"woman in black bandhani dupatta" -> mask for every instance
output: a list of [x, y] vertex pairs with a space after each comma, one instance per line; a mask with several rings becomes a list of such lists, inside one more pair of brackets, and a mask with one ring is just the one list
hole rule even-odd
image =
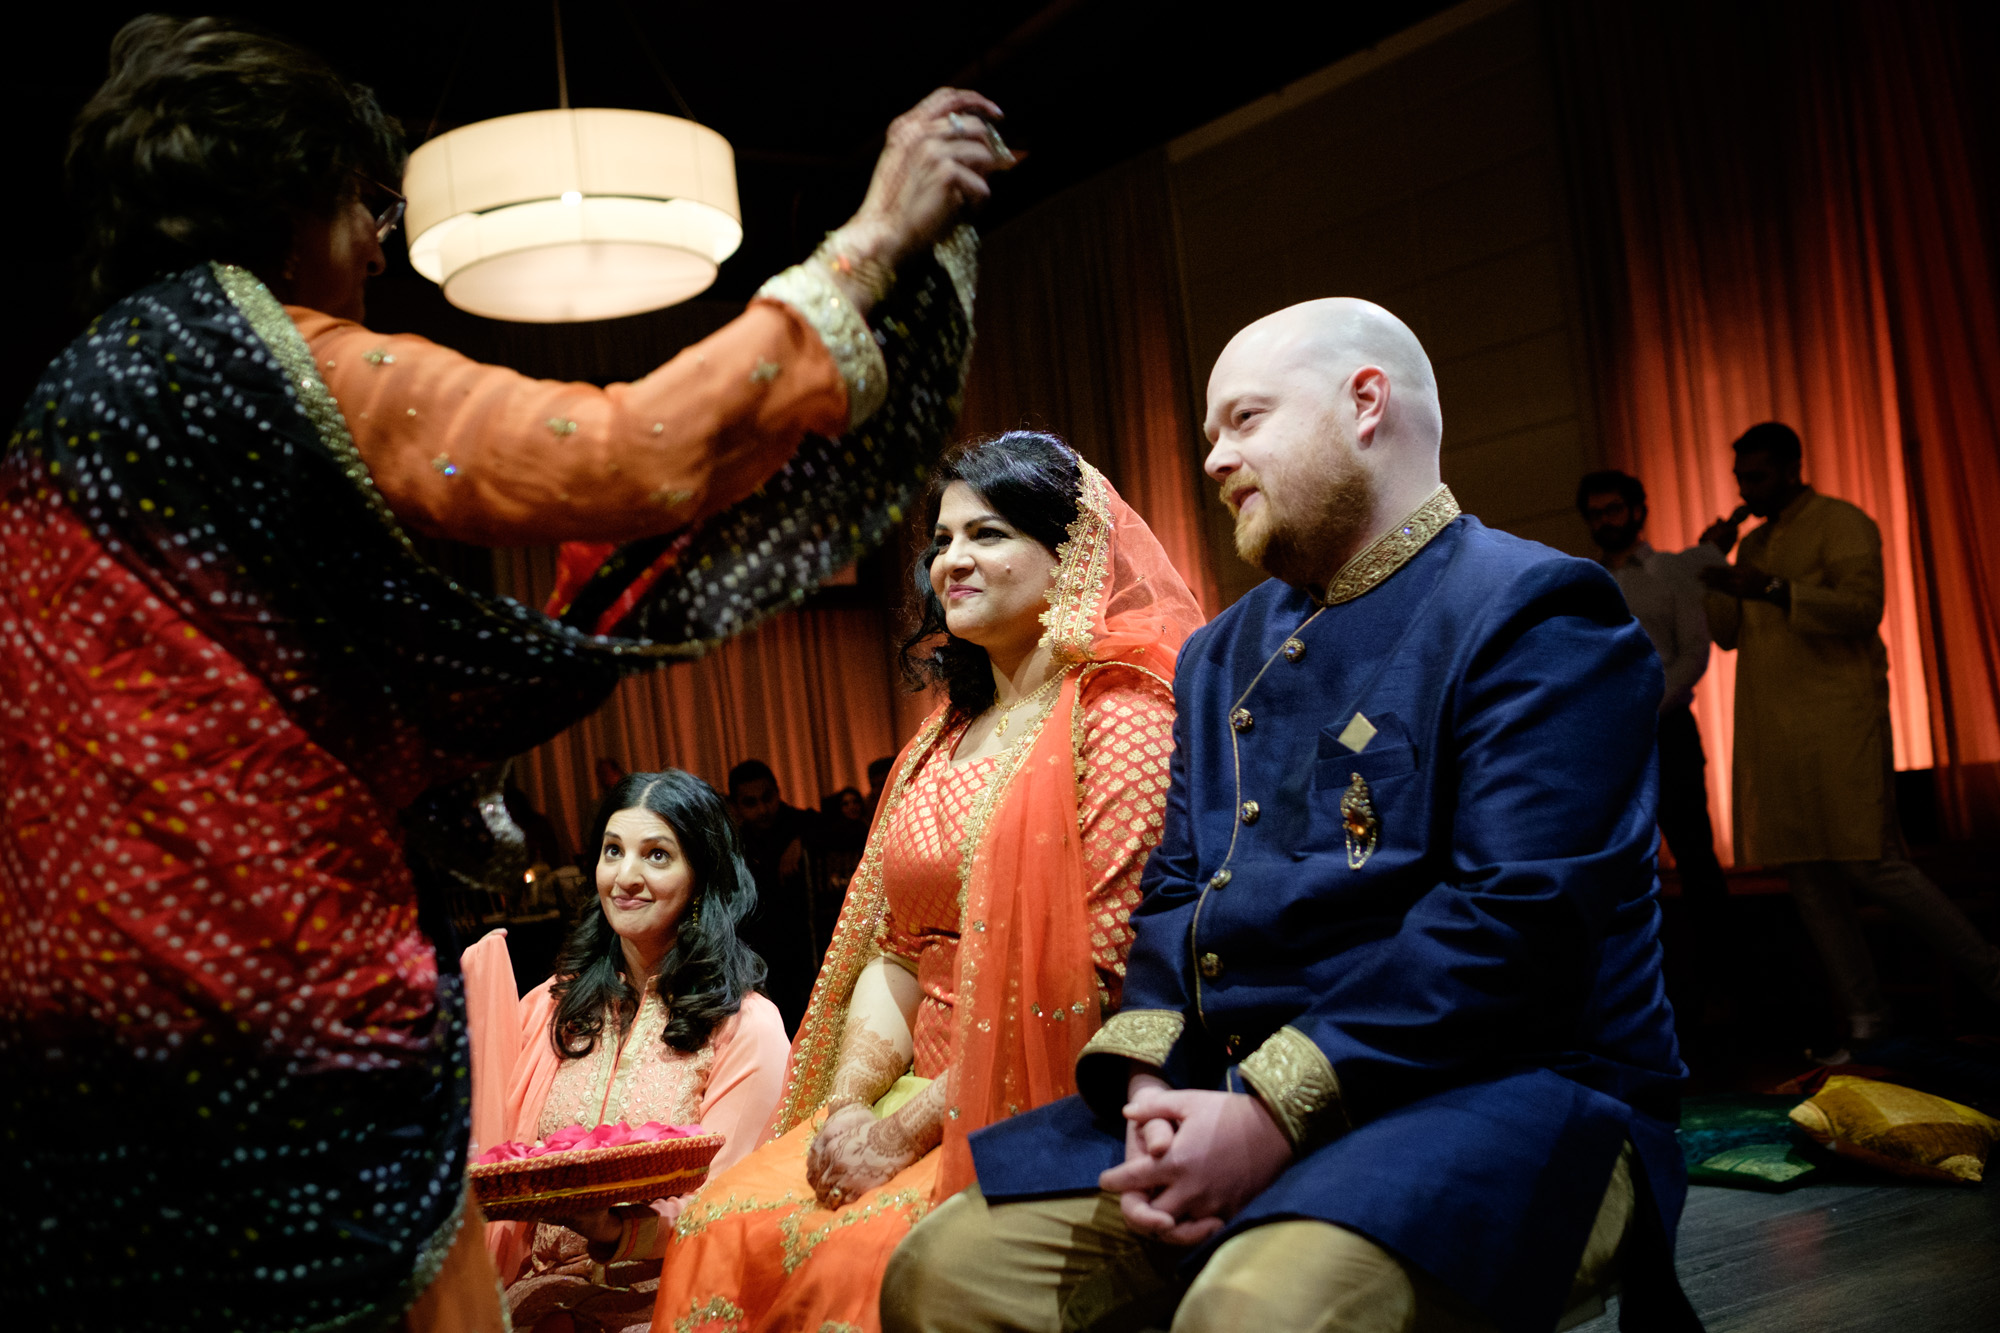
[[[970, 338], [971, 233], [933, 244], [1006, 157], [978, 95], [943, 89], [896, 122], [862, 211], [810, 261], [773, 279], [738, 320], [640, 382], [605, 389], [532, 381], [411, 337], [384, 338], [361, 327], [361, 289], [399, 212], [400, 136], [369, 95], [296, 47], [216, 21], [146, 18], [120, 32], [109, 79], [78, 120], [70, 168], [88, 218], [87, 278], [104, 311], [47, 370], [0, 461], [0, 951], [0, 1082], [6, 1107], [0, 1270], [9, 1327], [236, 1330], [500, 1327], [491, 1271], [463, 1193], [469, 1092], [462, 991], [437, 901], [444, 875], [478, 868], [493, 851], [477, 776], [596, 708], [621, 674], [692, 654], [792, 601], [892, 527], [955, 415]], [[407, 531], [496, 544], [569, 541], [559, 619], [461, 588], [414, 553]]]

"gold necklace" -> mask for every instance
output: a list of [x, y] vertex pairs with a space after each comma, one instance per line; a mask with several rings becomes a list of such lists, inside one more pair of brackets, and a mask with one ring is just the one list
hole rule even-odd
[[1059, 670], [1053, 677], [1029, 695], [1024, 697], [1000, 712], [1000, 718], [995, 728], [994, 734], [996, 738], [1004, 736], [1011, 721], [1011, 716], [1014, 711], [1034, 703], [1051, 693], [1060, 686], [1065, 677], [1066, 673]]

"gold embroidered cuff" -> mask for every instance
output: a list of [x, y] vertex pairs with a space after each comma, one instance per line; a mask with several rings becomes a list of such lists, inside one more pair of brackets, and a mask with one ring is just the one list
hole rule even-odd
[[961, 224], [951, 235], [933, 246], [933, 256], [950, 279], [968, 321], [972, 320], [977, 278], [978, 233], [970, 224]]
[[862, 423], [880, 407], [888, 394], [886, 362], [866, 321], [820, 265], [810, 262], [790, 267], [766, 282], [757, 293], [759, 297], [781, 301], [794, 309], [815, 330], [833, 358], [850, 396], [849, 430]]
[[1239, 1063], [1240, 1072], [1277, 1120], [1296, 1150], [1303, 1150], [1347, 1131], [1351, 1126], [1342, 1103], [1337, 1078], [1324, 1053], [1300, 1031], [1288, 1025], [1281, 1028]]
[[1156, 1066], [1163, 1066], [1186, 1025], [1182, 1013], [1168, 1010], [1128, 1010], [1112, 1015], [1090, 1040], [1079, 1055], [1079, 1061], [1095, 1055], [1118, 1055]]

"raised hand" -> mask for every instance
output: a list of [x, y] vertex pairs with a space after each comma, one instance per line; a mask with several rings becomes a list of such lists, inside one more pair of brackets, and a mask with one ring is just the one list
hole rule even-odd
[[1700, 541], [1713, 546], [1727, 556], [1735, 546], [1741, 525], [1750, 515], [1748, 505], [1738, 507], [1730, 516], [1716, 519], [1701, 535]]
[[913, 252], [940, 239], [957, 222], [964, 207], [991, 197], [987, 176], [1011, 167], [1015, 160], [992, 126], [1003, 114], [993, 102], [970, 90], [940, 88], [892, 123], [861, 208], [831, 238], [830, 268], [841, 287], [864, 313], [883, 292], [888, 275]]

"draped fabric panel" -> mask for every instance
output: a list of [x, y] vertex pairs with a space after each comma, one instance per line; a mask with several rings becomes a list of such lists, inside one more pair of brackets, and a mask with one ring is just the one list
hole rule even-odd
[[1025, 426], [1057, 433], [1100, 469], [1156, 534], [1176, 568], [1209, 614], [1221, 609], [1201, 512], [1210, 497], [1199, 467], [1204, 445], [1191, 402], [1185, 324], [1164, 155], [1158, 151], [1103, 173], [1035, 208], [986, 238], [981, 257], [978, 333], [961, 432], [969, 438]]
[[[1579, 1], [1552, 6], [1551, 28], [1571, 143], [1580, 250], [1591, 295], [1607, 458], [1647, 481], [1655, 546], [1684, 546], [1737, 503], [1729, 443], [1752, 423], [1784, 419], [1802, 434], [1809, 482], [1868, 511], [1884, 534], [1892, 721], [1897, 767], [1974, 766], [2000, 759], [1994, 685], [2000, 664], [2000, 570], [1971, 522], [2000, 503], [2000, 406], [1991, 372], [2000, 362], [1987, 243], [1954, 97], [1959, 80], [1948, 9], [1803, 2], [1605, 6]], [[1728, 860], [1734, 656], [1718, 652], [1695, 703], [1710, 757], [1711, 810]], [[1952, 824], [1965, 834], [1973, 812], [1961, 801]]]
[[[760, 758], [770, 765], [789, 804], [812, 808], [825, 794], [850, 785], [866, 790], [866, 764], [896, 752], [905, 734], [897, 725], [898, 698], [882, 612], [865, 607], [789, 611], [699, 660], [628, 678], [595, 714], [517, 761], [515, 779], [572, 843], [581, 836], [602, 792], [594, 776], [598, 759], [610, 757], [630, 772], [682, 767], [725, 791], [728, 770], [743, 759]], [[539, 606], [554, 582], [552, 548], [495, 551], [500, 591]]]

